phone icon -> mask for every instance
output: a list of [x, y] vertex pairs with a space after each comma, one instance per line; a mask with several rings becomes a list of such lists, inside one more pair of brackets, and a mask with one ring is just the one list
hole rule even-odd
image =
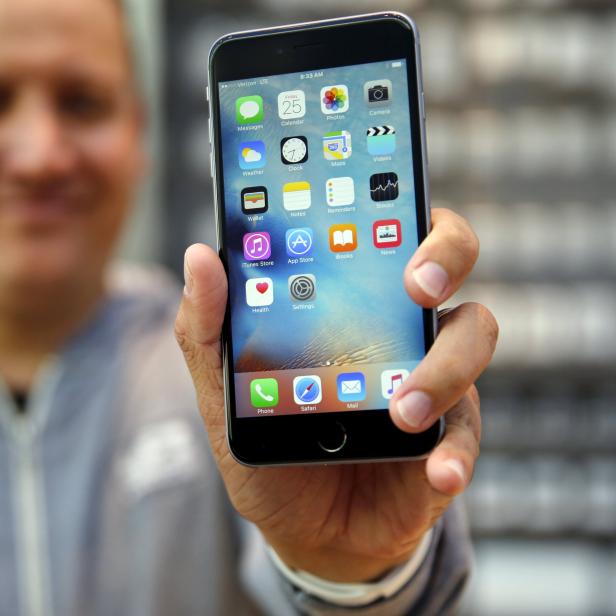
[[354, 251], [357, 247], [357, 229], [355, 224], [339, 224], [337, 225], [332, 225], [329, 229], [329, 238], [330, 248], [332, 252], [347, 252]]
[[263, 119], [263, 100], [261, 96], [257, 95], [251, 95], [236, 99], [236, 120], [238, 124], [242, 125], [262, 123]]
[[294, 378], [293, 385], [294, 399], [296, 403], [300, 405], [317, 404], [322, 401], [322, 387], [320, 377], [315, 375], [308, 376], [302, 376]]
[[242, 212], [248, 215], [264, 213], [268, 210], [268, 195], [266, 187], [262, 186], [255, 187], [250, 187], [242, 189], [241, 194], [241, 204]]
[[259, 408], [267, 408], [275, 406], [279, 403], [278, 383], [276, 379], [270, 378], [266, 378], [262, 379], [255, 379], [250, 382], [250, 394], [252, 406]]
[[240, 168], [244, 170], [258, 169], [264, 167], [266, 163], [266, 154], [264, 141], [250, 141], [241, 143], [238, 150], [238, 157]]
[[382, 396], [386, 399], [391, 399], [393, 395], [397, 390], [405, 379], [409, 377], [409, 371], [404, 369], [398, 369], [394, 370], [386, 370], [381, 373], [381, 384]]

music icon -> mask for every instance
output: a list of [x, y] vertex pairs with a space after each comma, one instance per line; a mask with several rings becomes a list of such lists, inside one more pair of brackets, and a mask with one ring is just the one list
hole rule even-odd
[[254, 232], [250, 233], [246, 233], [243, 237], [243, 246], [244, 258], [248, 261], [258, 261], [268, 259], [271, 255], [271, 241], [269, 233], [265, 232]]
[[381, 384], [382, 394], [385, 399], [391, 399], [404, 380], [409, 376], [409, 371], [404, 369], [398, 369], [394, 370], [386, 370], [381, 373]]

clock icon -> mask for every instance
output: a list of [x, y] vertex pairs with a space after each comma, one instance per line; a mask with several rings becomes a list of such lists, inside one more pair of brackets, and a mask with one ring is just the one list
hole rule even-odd
[[308, 143], [306, 137], [302, 136], [295, 136], [282, 139], [281, 142], [281, 158], [283, 163], [289, 165], [302, 163], [308, 161]]

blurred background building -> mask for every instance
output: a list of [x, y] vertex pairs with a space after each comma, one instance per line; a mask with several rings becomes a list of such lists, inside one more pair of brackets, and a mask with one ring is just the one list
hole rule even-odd
[[482, 253], [473, 278], [456, 300], [479, 300], [491, 308], [501, 324], [501, 339], [494, 363], [481, 380], [484, 426], [482, 453], [468, 497], [469, 515], [477, 551], [476, 573], [466, 598], [466, 616], [616, 616], [616, 5], [613, 0], [415, 0], [382, 2], [353, 0], [133, 0], [133, 6], [146, 95], [151, 104], [153, 173], [123, 251], [133, 257], [159, 260], [180, 273], [183, 250], [192, 241], [215, 242], [205, 99], [206, 66], [209, 47], [219, 35], [234, 30], [387, 9], [406, 11], [418, 22], [422, 37], [433, 205], [450, 207], [470, 219], [482, 241]]

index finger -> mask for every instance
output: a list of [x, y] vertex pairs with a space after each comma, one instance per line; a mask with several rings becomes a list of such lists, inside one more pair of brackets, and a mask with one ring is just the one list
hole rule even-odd
[[479, 253], [479, 241], [471, 227], [465, 219], [448, 209], [438, 208], [432, 210], [432, 230], [421, 244], [405, 269], [404, 280], [407, 291], [415, 303], [427, 308], [436, 307], [456, 292], [473, 268]]

